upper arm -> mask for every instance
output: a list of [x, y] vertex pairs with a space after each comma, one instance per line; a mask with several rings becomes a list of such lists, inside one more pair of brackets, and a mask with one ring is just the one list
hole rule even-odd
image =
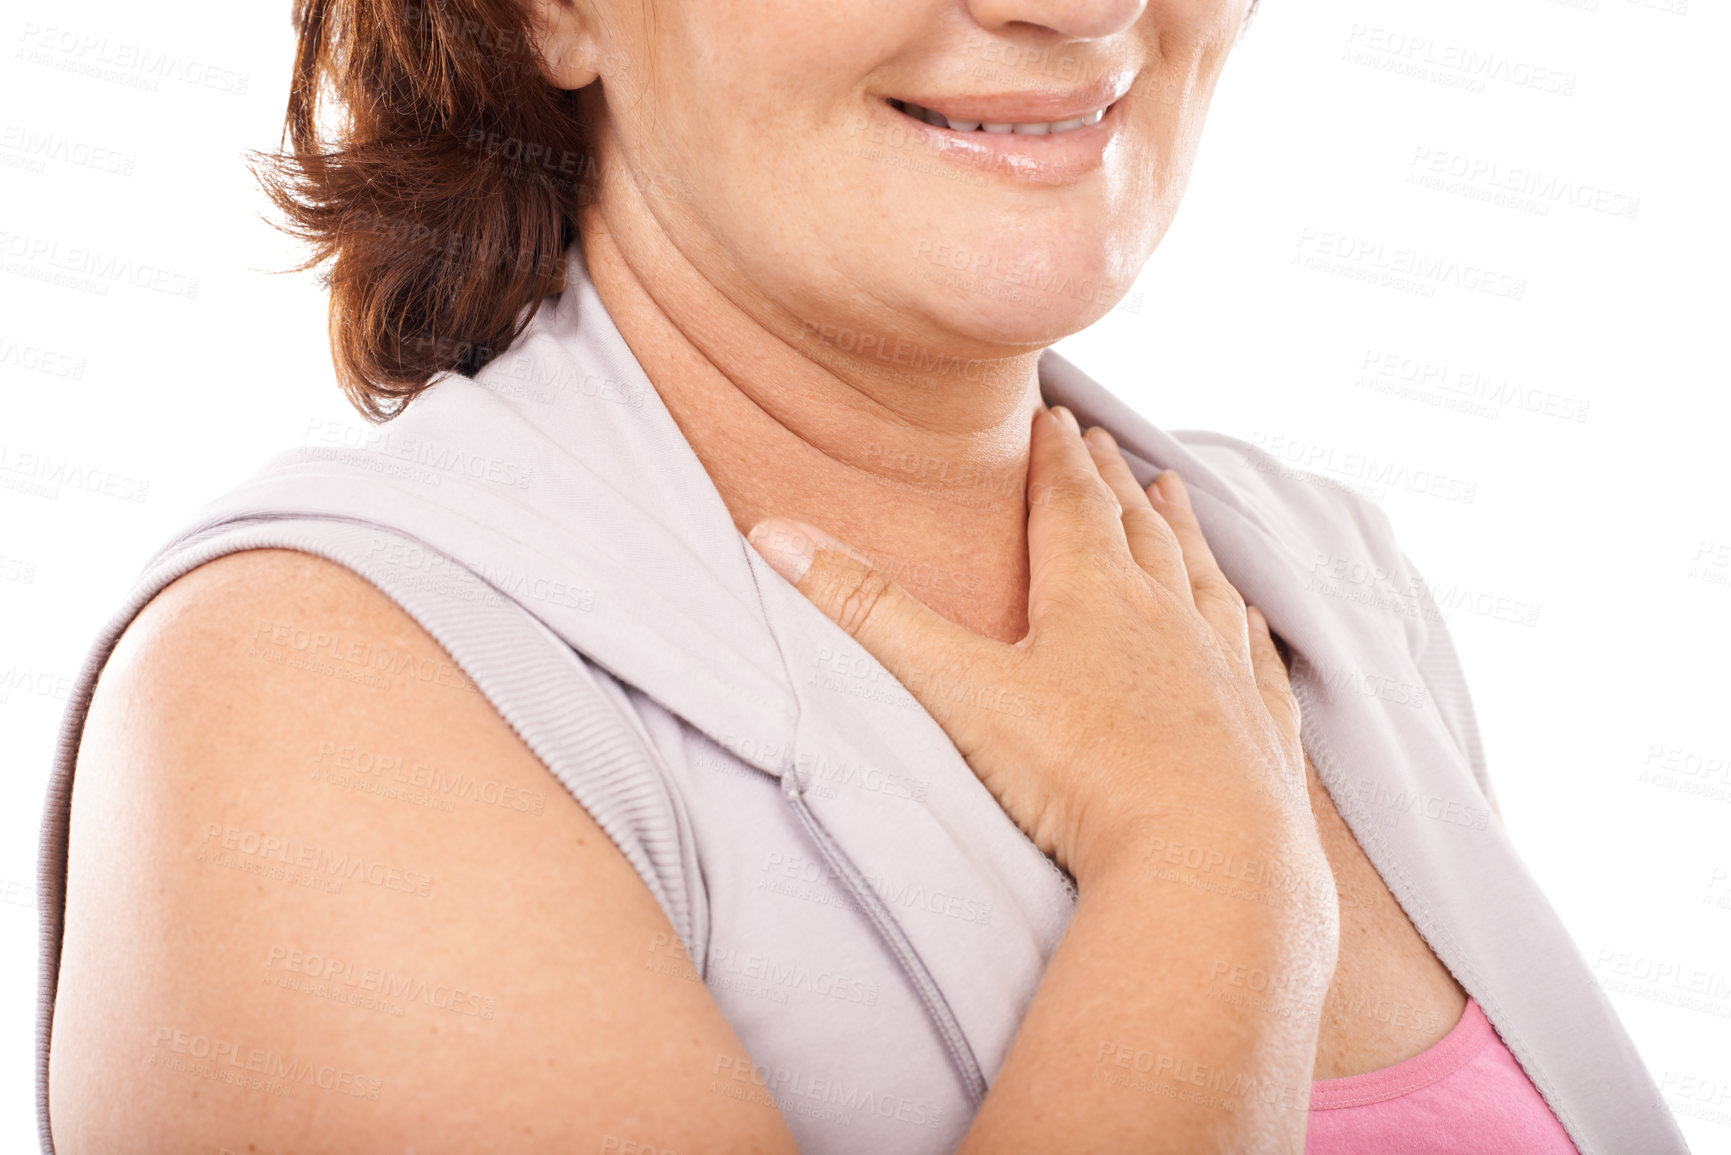
[[[678, 935], [628, 862], [423, 630], [371, 585], [344, 568], [298, 553], [269, 550], [233, 554], [194, 570], [157, 596], [129, 627], [103, 673], [88, 713], [74, 780], [63, 947], [51, 1052], [50, 1111], [59, 1155], [133, 1151], [663, 1151], [794, 1149], [777, 1109], [712, 1093], [714, 1070], [745, 1050], [678, 946]], [[449, 669], [450, 678], [394, 677], [343, 657], [382, 648]], [[309, 650], [271, 645], [284, 629], [329, 634], [321, 660], [294, 662]]]

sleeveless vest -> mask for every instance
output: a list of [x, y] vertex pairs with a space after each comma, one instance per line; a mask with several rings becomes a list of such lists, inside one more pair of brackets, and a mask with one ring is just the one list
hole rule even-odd
[[[524, 335], [473, 378], [447, 375], [382, 428], [319, 431], [203, 510], [157, 554], [87, 655], [69, 701], [46, 805], [41, 855], [42, 977], [38, 1038], [38, 1119], [46, 1152], [48, 1049], [60, 954], [72, 777], [83, 721], [97, 677], [127, 623], [167, 583], [211, 559], [246, 548], [288, 547], [334, 560], [372, 582], [425, 628], [623, 852], [669, 917], [691, 959], [757, 1065], [716, 1074], [731, 1092], [773, 1096], [803, 1150], [826, 1155], [953, 1150], [1000, 1065], [1075, 907], [1072, 883], [1017, 829], [910, 692], [766, 565], [735, 528], [722, 499], [608, 316], [574, 247], [565, 292], [542, 302]], [[1484, 759], [1466, 686], [1442, 619], [1376, 505], [1229, 437], [1159, 431], [1055, 353], [1039, 362], [1043, 397], [1112, 432], [1144, 485], [1164, 466], [1180, 469], [1222, 570], [1290, 646], [1307, 753], [1358, 842], [1433, 951], [1484, 1011], [1584, 1155], [1686, 1152], [1680, 1133], [1594, 976], [1487, 805]], [[964, 684], [942, 688], [1013, 712], [1033, 708], [1011, 693]], [[1329, 573], [1373, 572], [1383, 593], [1356, 598]]]

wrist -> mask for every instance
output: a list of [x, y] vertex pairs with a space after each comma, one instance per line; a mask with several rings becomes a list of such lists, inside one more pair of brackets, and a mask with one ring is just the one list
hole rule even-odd
[[1082, 840], [1069, 866], [1081, 895], [1109, 883], [1114, 887], [1134, 885], [1149, 893], [1173, 887], [1232, 900], [1273, 913], [1337, 917], [1337, 898], [1331, 871], [1307, 811], [1301, 824], [1285, 814], [1253, 806], [1225, 810], [1168, 804], [1158, 807], [1126, 808], [1115, 814], [1110, 830]]

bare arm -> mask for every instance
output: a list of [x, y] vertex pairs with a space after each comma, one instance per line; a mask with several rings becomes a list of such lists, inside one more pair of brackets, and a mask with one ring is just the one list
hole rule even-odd
[[[439, 646], [370, 584], [334, 564], [286, 551], [251, 551], [211, 562], [168, 588], [135, 620], [103, 675], [89, 716], [75, 781], [64, 949], [52, 1052], [51, 1109], [60, 1155], [135, 1152], [546, 1152], [660, 1150], [792, 1151], [793, 1141], [776, 1109], [713, 1094], [718, 1061], [747, 1053], [683, 954], [668, 919], [613, 844], [453, 666]], [[267, 641], [276, 625], [326, 632], [442, 664], [450, 676], [374, 689], [331, 673], [289, 668]], [[474, 775], [497, 802], [457, 801], [449, 812], [377, 788], [414, 792], [436, 773]]]

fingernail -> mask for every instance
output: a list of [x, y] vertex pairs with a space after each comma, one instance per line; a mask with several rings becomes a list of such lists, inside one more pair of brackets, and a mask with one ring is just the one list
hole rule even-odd
[[813, 561], [815, 544], [813, 535], [803, 527], [782, 519], [767, 519], [755, 525], [747, 536], [750, 543], [773, 569], [791, 584], [797, 584], [808, 571]]
[[1161, 481], [1171, 471], [1163, 469], [1145, 489], [1146, 494], [1149, 498], [1151, 503], [1158, 507], [1167, 500]]
[[1080, 427], [1078, 421], [1068, 408], [1061, 406], [1057, 406], [1052, 409], [1053, 414], [1072, 432], [1080, 435]]

